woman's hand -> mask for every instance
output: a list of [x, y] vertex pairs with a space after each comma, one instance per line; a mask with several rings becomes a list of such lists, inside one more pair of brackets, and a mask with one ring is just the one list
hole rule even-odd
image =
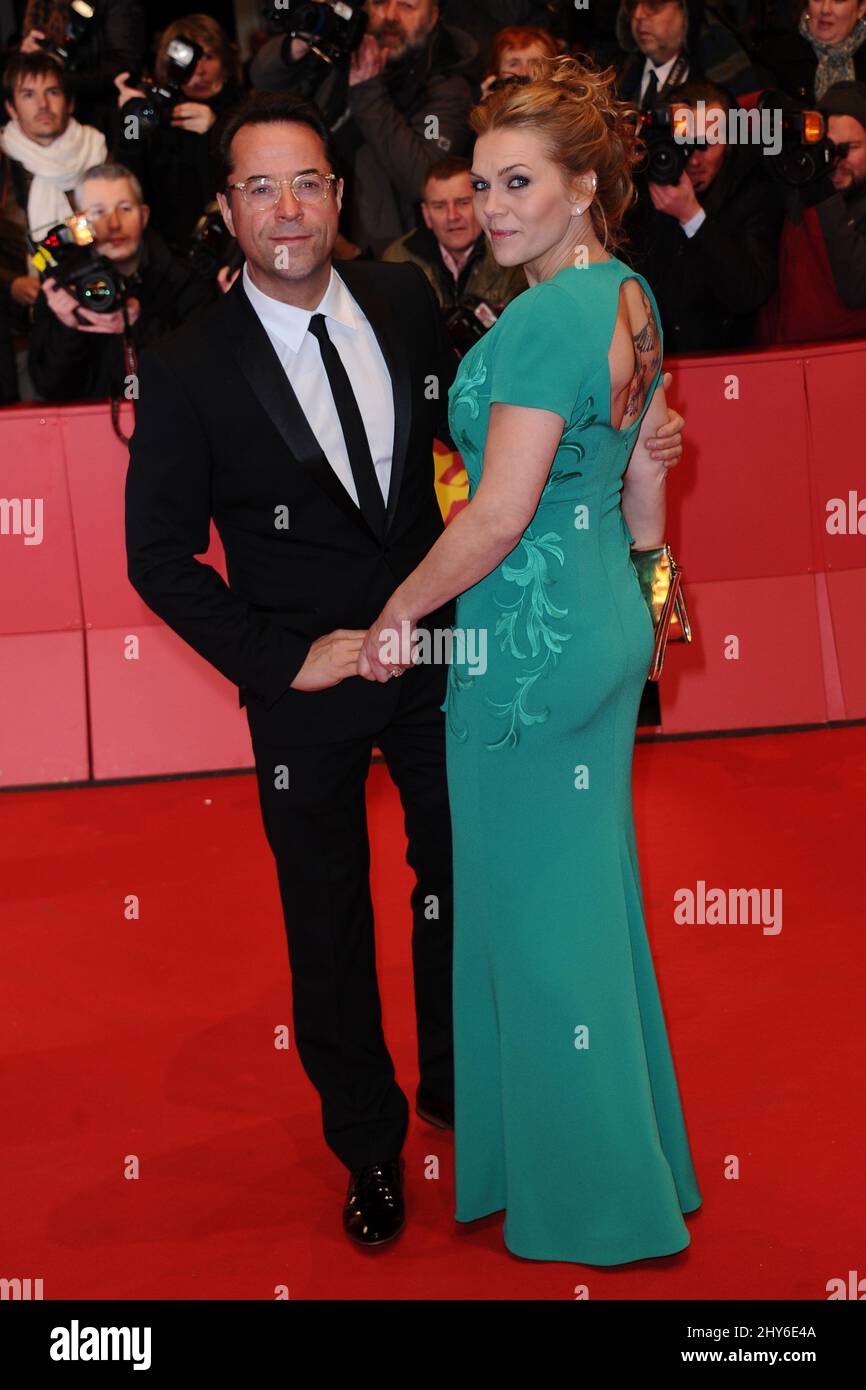
[[[656, 430], [655, 434], [639, 441], [639, 445], [645, 448], [651, 459], [667, 468], [675, 466], [680, 460], [682, 453], [682, 432], [685, 421], [681, 415], [668, 406], [668, 421]], [[671, 373], [665, 372], [662, 379], [662, 386], [665, 391], [670, 387], [672, 378]]]
[[217, 117], [212, 108], [202, 103], [190, 102], [179, 103], [173, 110], [171, 122], [172, 126], [176, 126], [199, 134], [206, 134], [216, 122]]
[[360, 652], [358, 662], [358, 676], [383, 683], [395, 676], [400, 676], [413, 663], [412, 648], [412, 639], [414, 635], [414, 622], [404, 614], [399, 615], [386, 607], [368, 631]]

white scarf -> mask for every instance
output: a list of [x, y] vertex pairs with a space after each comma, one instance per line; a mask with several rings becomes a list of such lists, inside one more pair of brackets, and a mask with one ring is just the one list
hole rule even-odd
[[17, 119], [10, 120], [0, 133], [0, 143], [8, 157], [21, 163], [33, 176], [28, 199], [27, 217], [30, 234], [36, 240], [69, 215], [71, 208], [65, 192], [72, 191], [82, 175], [90, 168], [106, 161], [107, 145], [104, 135], [93, 127], [81, 124], [72, 118], [63, 133], [49, 145], [41, 145], [24, 134]]

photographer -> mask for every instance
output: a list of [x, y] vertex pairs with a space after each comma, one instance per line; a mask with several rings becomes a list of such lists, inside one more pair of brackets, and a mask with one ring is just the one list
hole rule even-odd
[[114, 144], [116, 157], [138, 176], [151, 212], [151, 224], [178, 254], [184, 253], [198, 218], [216, 195], [209, 134], [218, 119], [241, 100], [240, 68], [232, 41], [217, 21], [204, 14], [194, 14], [173, 22], [162, 34], [155, 62], [155, 78], [160, 87], [171, 89], [172, 73], [169, 49], [173, 41], [184, 37], [203, 51], [178, 92], [182, 99], [163, 111], [156, 129], [143, 129], [137, 121], [123, 120], [123, 107], [131, 97], [144, 97], [143, 91], [128, 85], [129, 73], [121, 73], [115, 82], [119, 92], [120, 130]]
[[68, 75], [56, 61], [42, 53], [15, 54], [4, 70], [4, 103], [10, 120], [0, 133], [0, 279], [9, 285], [13, 305], [23, 309], [34, 304], [39, 292], [38, 281], [29, 273], [28, 232], [36, 239], [74, 210], [71, 194], [86, 169], [106, 159], [107, 147], [102, 133], [73, 119], [74, 102], [69, 91]]
[[717, 10], [699, 0], [622, 0], [616, 22], [617, 38], [624, 53], [629, 54], [620, 74], [619, 93], [623, 99], [634, 100], [648, 111], [660, 100], [667, 100], [672, 89], [688, 80], [705, 79], [721, 83], [736, 97], [752, 93], [772, 83], [772, 73], [755, 65], [742, 38]]
[[818, 107], [827, 119], [827, 134], [835, 146], [831, 166], [791, 198], [782, 236], [778, 289], [761, 316], [760, 341], [768, 345], [866, 336], [866, 82], [843, 81], [830, 88]]
[[147, 230], [149, 212], [136, 177], [124, 166], [108, 164], [88, 170], [77, 190], [77, 205], [94, 229], [96, 254], [107, 259], [128, 284], [120, 306], [105, 314], [82, 306], [74, 294], [58, 284], [53, 276], [46, 279], [36, 306], [30, 342], [29, 365], [31, 378], [42, 399], [61, 401], [122, 397], [140, 349], [180, 325], [194, 310], [214, 297], [212, 288], [173, 256], [157, 233]]
[[474, 93], [464, 73], [477, 56], [477, 44], [461, 30], [443, 23], [433, 0], [380, 0], [369, 8], [369, 28], [348, 61], [323, 64], [302, 40], [278, 36], [264, 45], [249, 68], [254, 87], [272, 91], [297, 91], [315, 101], [331, 129], [346, 175], [348, 225], [341, 230], [362, 250], [378, 257], [392, 241], [418, 225], [416, 211], [426, 173], [443, 153], [462, 154], [471, 144], [467, 118]]
[[[677, 146], [688, 158], [676, 183], [653, 182], [650, 162], [643, 187], [648, 194], [653, 211], [642, 219], [634, 246], [634, 264], [652, 283], [663, 320], [666, 350], [676, 352], [735, 350], [753, 345], [756, 314], [776, 287], [782, 214], [776, 190], [763, 166], [763, 155], [752, 146], [721, 141]], [[713, 83], [693, 81], [671, 91], [669, 102], [671, 112], [691, 112], [694, 135], [724, 133], [727, 117], [735, 107], [729, 92]]]
[[[411, 260], [420, 267], [432, 285], [440, 305], [447, 315], [464, 305], [486, 305], [496, 319], [509, 302], [528, 285], [522, 266], [500, 267], [474, 214], [474, 202], [469, 159], [448, 155], [430, 169], [423, 184], [421, 209], [424, 225], [404, 235], [385, 250], [382, 259], [391, 262]], [[479, 322], [478, 337], [484, 331]]]
[[[94, 12], [93, 18], [80, 26], [81, 35], [69, 51], [70, 85], [81, 119], [107, 130], [115, 97], [113, 80], [119, 72], [138, 69], [144, 59], [148, 42], [148, 29], [144, 0], [92, 0]], [[56, 0], [49, 7], [49, 18], [44, 28], [28, 30], [20, 47], [23, 53], [44, 52], [46, 43], [52, 47], [63, 41], [64, 23], [69, 11], [68, 0]]]

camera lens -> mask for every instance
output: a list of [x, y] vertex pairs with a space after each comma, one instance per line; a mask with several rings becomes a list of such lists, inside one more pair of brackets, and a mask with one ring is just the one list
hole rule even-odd
[[116, 300], [116, 285], [104, 274], [95, 273], [78, 283], [78, 297], [82, 306], [97, 312], [107, 312], [111, 310]]
[[660, 145], [652, 151], [648, 173], [650, 180], [657, 183], [663, 183], [669, 181], [674, 173], [676, 158], [674, 151], [664, 145]]

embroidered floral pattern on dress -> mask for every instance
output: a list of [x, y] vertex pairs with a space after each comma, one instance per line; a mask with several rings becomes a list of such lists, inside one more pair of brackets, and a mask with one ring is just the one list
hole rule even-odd
[[536, 538], [529, 527], [519, 543], [525, 553], [525, 563], [521, 566], [503, 561], [499, 571], [504, 579], [517, 585], [521, 591], [512, 604], [496, 599], [497, 605], [505, 610], [497, 622], [495, 634], [500, 640], [500, 648], [522, 661], [535, 659], [543, 652], [542, 660], [516, 677], [517, 692], [510, 702], [495, 702], [486, 697], [486, 703], [508, 722], [502, 737], [486, 746], [491, 751], [516, 746], [520, 736], [520, 725], [529, 726], [544, 722], [550, 713], [548, 708], [534, 712], [527, 707], [527, 698], [549, 664], [555, 665], [563, 643], [573, 634], [556, 631], [549, 620], [566, 617], [569, 610], [556, 607], [547, 591], [553, 581], [549, 574], [549, 556], [564, 564], [564, 553], [560, 546], [561, 536], [551, 531]]
[[[560, 455], [572, 450], [574, 454], [574, 463], [582, 462], [586, 452], [584, 445], [579, 441], [569, 439], [570, 435], [587, 429], [597, 422], [597, 414], [591, 413], [594, 401], [592, 397], [588, 397], [582, 413], [578, 419], [564, 429], [556, 454]], [[555, 486], [574, 478], [583, 476], [582, 471], [576, 468], [562, 467], [554, 467], [549, 476], [547, 486]]]
[[[530, 525], [512, 555], [522, 546], [525, 563], [503, 561], [498, 572], [501, 578], [517, 586], [520, 592], [513, 602], [494, 600], [503, 611], [494, 630], [502, 649], [521, 661], [536, 662], [515, 677], [516, 693], [510, 701], [496, 702], [485, 696], [485, 702], [507, 723], [501, 737], [485, 746], [492, 751], [517, 746], [522, 728], [545, 722], [550, 709], [533, 710], [528, 707], [530, 693], [549, 665], [555, 665], [563, 643], [573, 634], [557, 630], [550, 621], [567, 617], [568, 610], [555, 606], [548, 591], [554, 582], [549, 571], [552, 558], [564, 564], [562, 537], [553, 530], [535, 538]], [[449, 397], [449, 412], [454, 413], [459, 405], [466, 405], [473, 420], [479, 417], [478, 390], [487, 380], [487, 367], [480, 353], [476, 361], [463, 360], [461, 377]], [[452, 663], [449, 668], [445, 701], [440, 708], [446, 714], [449, 730], [458, 741], [465, 742], [469, 726], [457, 722], [455, 696], [472, 685], [475, 677], [459, 673]], [[557, 455], [573, 452], [575, 464], [583, 461], [586, 451], [583, 443], [569, 437], [592, 426], [598, 418], [593, 411], [593, 399], [587, 398], [581, 416], [564, 430]], [[552, 468], [545, 487], [551, 487], [583, 474], [566, 459], [563, 466]], [[451, 427], [454, 439], [471, 447], [469, 437]]]
[[[528, 726], [545, 722], [549, 714], [548, 707], [534, 712], [527, 707], [527, 699], [534, 686], [550, 664], [555, 665], [563, 643], [573, 634], [558, 631], [549, 620], [566, 617], [569, 609], [556, 607], [547, 592], [551, 584], [548, 555], [564, 564], [564, 553], [560, 546], [561, 535], [551, 531], [536, 539], [529, 528], [519, 542], [526, 556], [524, 565], [502, 562], [500, 576], [522, 590], [512, 603], [494, 599], [503, 611], [497, 622], [494, 635], [499, 638], [500, 648], [522, 661], [538, 658], [543, 652], [542, 661], [516, 676], [517, 691], [511, 701], [496, 702], [485, 696], [485, 702], [508, 722], [501, 738], [485, 745], [491, 751], [517, 746], [521, 725]], [[459, 742], [466, 741], [468, 726], [458, 723], [454, 706], [456, 694], [470, 687], [476, 677], [460, 674], [452, 663], [449, 667], [445, 702], [439, 707], [446, 715], [450, 731]]]
[[470, 687], [475, 677], [459, 674], [453, 663], [449, 665], [445, 700], [439, 709], [446, 714], [449, 730], [458, 742], [465, 742], [468, 735], [468, 727], [465, 723], [461, 725], [457, 723], [454, 708], [454, 696], [457, 691], [461, 691]]
[[[452, 412], [459, 404], [464, 404], [468, 407], [472, 420], [477, 419], [480, 411], [477, 395], [479, 387], [483, 385], [487, 377], [487, 366], [480, 352], [475, 362], [470, 365], [468, 370], [463, 370], [457, 389], [453, 395], [449, 394], [449, 408]], [[456, 441], [471, 449], [471, 439], [461, 430], [454, 437]], [[467, 360], [464, 356], [462, 367], [465, 366]]]

